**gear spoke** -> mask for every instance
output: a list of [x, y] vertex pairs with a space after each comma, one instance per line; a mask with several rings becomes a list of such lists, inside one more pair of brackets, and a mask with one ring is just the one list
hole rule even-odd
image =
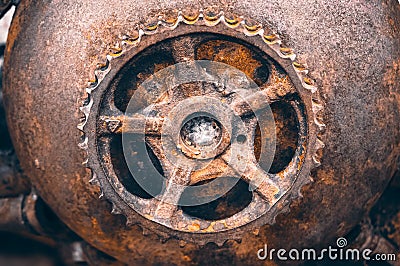
[[191, 178], [190, 184], [193, 185], [203, 181], [210, 180], [220, 177], [233, 176], [237, 173], [225, 162], [225, 161], [219, 158], [217, 158], [212, 161], [206, 168], [195, 171], [192, 173]]
[[255, 129], [257, 122], [256, 118], [250, 118], [246, 127], [247, 128], [239, 127], [238, 130], [236, 140], [233, 144], [232, 142], [230, 149], [220, 157], [244, 180], [249, 183], [250, 189], [257, 192], [261, 197], [268, 201], [268, 203], [272, 205], [276, 202], [276, 196], [280, 190], [278, 186], [274, 182], [275, 175], [267, 173], [257, 164], [253, 147], [254, 143]]
[[257, 163], [251, 163], [247, 165], [243, 178], [250, 183], [250, 189], [257, 192], [260, 196], [267, 200], [272, 206], [276, 201], [276, 195], [278, 195], [280, 191], [279, 187], [273, 182], [274, 175], [268, 173], [263, 170]]
[[232, 109], [236, 115], [241, 116], [247, 115], [263, 109], [270, 105], [273, 102], [278, 100], [276, 99], [270, 98], [267, 93], [267, 91], [261, 90], [263, 91], [258, 91], [251, 94], [245, 97], [238, 99], [234, 100], [232, 104]]
[[157, 219], [161, 219], [163, 220], [171, 218], [178, 208], [178, 203], [181, 196], [183, 192], [186, 187], [190, 182], [190, 177], [192, 170], [190, 169], [184, 169], [176, 167], [172, 171], [169, 175], [170, 176], [167, 180], [165, 188], [160, 200], [158, 202], [154, 212], [154, 217]]
[[125, 133], [136, 134], [161, 135], [161, 130], [163, 122], [163, 118], [157, 117], [147, 117], [140, 114], [136, 114], [132, 116], [123, 115], [111, 116], [101, 116], [100, 120], [104, 122], [101, 125], [101, 129], [103, 134], [113, 133], [114, 134], [120, 134]]
[[[243, 152], [239, 155], [230, 157], [231, 153], [226, 153], [221, 157], [227, 164], [235, 170], [236, 174], [240, 176], [244, 180], [249, 183], [250, 189], [257, 192], [261, 196], [265, 199], [272, 205], [276, 200], [275, 195], [279, 193], [280, 189], [273, 181], [275, 175], [270, 174], [266, 172], [256, 163], [254, 158], [251, 158], [254, 156], [251, 151]], [[243, 151], [243, 147], [232, 147], [232, 149], [240, 149]], [[251, 152], [251, 155], [248, 153]]]
[[255, 113], [267, 107], [274, 102], [281, 101], [284, 96], [288, 95], [291, 91], [284, 91], [284, 95], [278, 94], [276, 88], [279, 88], [279, 84], [271, 84], [269, 85], [265, 85], [263, 89], [246, 96], [239, 99], [234, 100], [231, 105], [233, 110], [236, 115], [241, 116], [248, 115], [252, 113]]
[[237, 99], [231, 103], [232, 107], [236, 115], [242, 116], [254, 113], [265, 108], [274, 102], [280, 101], [287, 96], [295, 92], [295, 89], [288, 79], [288, 77], [279, 77], [277, 71], [274, 69], [271, 74], [269, 81], [261, 86], [261, 90], [256, 91], [248, 95], [248, 92], [243, 93], [239, 93], [242, 97]]

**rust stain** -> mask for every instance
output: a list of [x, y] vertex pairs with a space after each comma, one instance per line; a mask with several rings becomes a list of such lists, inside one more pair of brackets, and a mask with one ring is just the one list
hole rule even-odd
[[335, 176], [335, 172], [331, 169], [327, 169], [325, 168], [318, 171], [318, 176], [321, 181], [322, 182], [326, 185], [333, 186], [335, 186], [339, 184], [338, 180], [336, 180]]
[[210, 60], [224, 63], [232, 66], [238, 69], [243, 72], [249, 77], [254, 80], [255, 78], [255, 70], [262, 65], [259, 61], [254, 59], [254, 55], [251, 50], [244, 46], [239, 44], [223, 40], [214, 40], [203, 43], [198, 49], [197, 52], [197, 59]]
[[384, 76], [383, 81], [384, 86], [388, 87], [390, 95], [392, 95], [398, 100], [399, 106], [400, 104], [400, 93], [398, 85], [400, 80], [400, 58], [392, 62], [392, 64], [386, 72]]

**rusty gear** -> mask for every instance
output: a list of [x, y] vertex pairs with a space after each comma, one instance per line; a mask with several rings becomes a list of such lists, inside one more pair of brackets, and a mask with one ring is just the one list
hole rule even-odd
[[[310, 181], [309, 174], [311, 169], [319, 165], [319, 158], [316, 152], [324, 146], [317, 136], [324, 126], [317, 115], [323, 108], [312, 80], [308, 78], [305, 65], [296, 61], [296, 57], [292, 50], [284, 46], [276, 34], [271, 33], [261, 25], [232, 14], [210, 13], [206, 9], [189, 15], [180, 12], [175, 19], [159, 17], [155, 22], [141, 25], [136, 35], [123, 37], [107, 56], [107, 60], [95, 72], [95, 79], [86, 90], [89, 95], [81, 109], [85, 116], [77, 128], [84, 132], [84, 141], [79, 145], [88, 152], [87, 166], [92, 169], [93, 177], [91, 182], [101, 186], [102, 194], [113, 204], [112, 213], [125, 215], [128, 224], [139, 224], [144, 228], [155, 232], [164, 238], [172, 237], [201, 244], [213, 242], [222, 245], [226, 239], [239, 239], [244, 232], [255, 230], [264, 224], [272, 224], [277, 214], [286, 211], [291, 199], [299, 196], [301, 187]], [[162, 38], [169, 37], [172, 44], [175, 62], [195, 60], [194, 51], [192, 38], [198, 42], [202, 36], [209, 40], [216, 39], [218, 35], [246, 41], [259, 48], [271, 58], [272, 66], [267, 88], [246, 97], [245, 101], [233, 101], [230, 106], [238, 115], [242, 116], [252, 112], [249, 106], [262, 109], [270, 103], [283, 100], [290, 95], [293, 108], [297, 117], [299, 134], [296, 151], [288, 166], [275, 174], [263, 174], [265, 180], [275, 180], [288, 189], [280, 192], [279, 186], [272, 189], [271, 184], [261, 182], [258, 193], [264, 190], [264, 197], [270, 200], [268, 211], [254, 203], [238, 216], [230, 220], [226, 218], [215, 221], [210, 221], [182, 216], [182, 209], [177, 212], [181, 214], [174, 227], [164, 219], [156, 219], [151, 211], [154, 201], [132, 195], [117, 178], [112, 178], [114, 169], [110, 165], [111, 155], [100, 155], [110, 149], [110, 140], [99, 140], [98, 135], [116, 134], [138, 132], [135, 126], [146, 129], [146, 134], [159, 135], [164, 118], [129, 118], [124, 116], [111, 98], [116, 92], [114, 78], [120, 72], [124, 72], [123, 66], [128, 63], [127, 59], [137, 57], [145, 48], [153, 44], [146, 41], [146, 36], [156, 34]], [[244, 178], [249, 182], [261, 173], [257, 164], [252, 164]], [[149, 141], [156, 157], [163, 157], [154, 141]], [[236, 92], [226, 92], [223, 86], [218, 90], [225, 98]], [[144, 211], [141, 218], [134, 210], [136, 205], [140, 205]], [[191, 180], [204, 181], [200, 173], [193, 174]], [[256, 197], [254, 202], [261, 202], [261, 198]], [[202, 35], [189, 35], [203, 31]], [[212, 101], [204, 104], [212, 107]], [[99, 111], [104, 105], [107, 111]], [[236, 169], [241, 165], [239, 160]], [[97, 172], [93, 169], [104, 169]], [[169, 65], [164, 62], [164, 68]], [[102, 147], [97, 150], [96, 145]], [[200, 153], [194, 152], [193, 156]], [[154, 221], [164, 226], [157, 225]], [[271, 189], [275, 191], [272, 195]]]

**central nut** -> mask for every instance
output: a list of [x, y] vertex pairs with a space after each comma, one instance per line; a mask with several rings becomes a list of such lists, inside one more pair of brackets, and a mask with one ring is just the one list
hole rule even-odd
[[181, 129], [180, 134], [184, 144], [190, 147], [197, 148], [197, 149], [210, 148], [217, 146], [220, 142], [222, 137], [222, 127], [220, 123], [216, 120], [210, 117], [206, 116], [199, 116], [189, 120], [185, 123]]
[[207, 161], [216, 157], [223, 153], [229, 147], [231, 138], [233, 113], [227, 104], [223, 103], [219, 98], [207, 96], [193, 96], [180, 101], [168, 112], [168, 119], [164, 119], [162, 141], [163, 148], [167, 153], [168, 158], [173, 162], [182, 166], [200, 169]]

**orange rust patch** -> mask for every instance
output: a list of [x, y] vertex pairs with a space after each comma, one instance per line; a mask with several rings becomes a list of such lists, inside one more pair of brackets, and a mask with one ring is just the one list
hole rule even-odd
[[197, 223], [193, 223], [193, 224], [188, 226], [188, 230], [191, 231], [195, 232], [200, 230], [200, 225]]
[[394, 94], [396, 98], [400, 97], [399, 94], [398, 88], [396, 85], [397, 83], [397, 86], [400, 79], [400, 59], [396, 60], [398, 61], [393, 61], [392, 65], [389, 68], [386, 72], [383, 79], [383, 84], [389, 88], [389, 90], [390, 94]]
[[329, 169], [322, 169], [318, 171], [318, 176], [321, 181], [322, 182], [327, 185], [331, 185], [334, 186], [338, 184], [338, 182], [335, 178], [335, 174], [333, 170]]
[[201, 44], [197, 50], [197, 59], [210, 60], [224, 63], [234, 67], [245, 73], [249, 77], [254, 80], [255, 78], [255, 70], [262, 65], [261, 63], [253, 58], [253, 53], [249, 49], [242, 45], [235, 43], [227, 41], [221, 40], [213, 40]]
[[228, 166], [227, 165], [223, 160], [218, 158], [214, 160], [209, 164], [207, 168], [196, 171], [192, 173], [191, 178], [191, 184], [195, 184], [199, 182], [215, 178], [220, 176], [224, 174], [225, 173]]

